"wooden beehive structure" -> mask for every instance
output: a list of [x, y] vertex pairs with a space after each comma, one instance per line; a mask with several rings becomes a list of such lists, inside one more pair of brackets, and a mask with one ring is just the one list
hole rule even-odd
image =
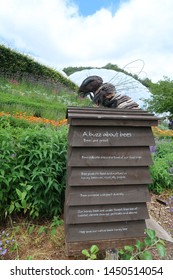
[[105, 249], [109, 247], [118, 248], [124, 245], [131, 244], [138, 238], [144, 237], [144, 231], [146, 227], [145, 220], [149, 217], [146, 203], [150, 200], [148, 185], [152, 182], [149, 171], [149, 167], [152, 163], [150, 151], [150, 146], [155, 145], [151, 127], [158, 125], [158, 118], [148, 112], [141, 110], [124, 110], [118, 109], [69, 107], [67, 113], [69, 125], [68, 146], [67, 175], [67, 182], [65, 198], [65, 238], [67, 255], [72, 255], [81, 250], [94, 244], [98, 245], [100, 249]]

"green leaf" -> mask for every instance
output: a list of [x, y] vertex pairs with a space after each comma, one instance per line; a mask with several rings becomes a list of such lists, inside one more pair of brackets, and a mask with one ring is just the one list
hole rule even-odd
[[147, 246], [151, 246], [153, 243], [150, 237], [146, 237], [144, 240], [145, 245]]
[[53, 228], [51, 231], [51, 235], [54, 236], [55, 236], [57, 232], [56, 228]]
[[92, 260], [96, 260], [97, 259], [97, 255], [95, 254], [91, 254], [90, 259]]
[[21, 200], [23, 201], [25, 198], [27, 194], [26, 190], [25, 192], [24, 190], [21, 194]]
[[82, 252], [82, 254], [86, 256], [86, 257], [90, 257], [90, 255], [88, 251], [89, 250], [83, 249]]
[[45, 227], [43, 226], [41, 226], [38, 231], [38, 234], [42, 234], [45, 230]]
[[165, 246], [159, 243], [155, 245], [157, 246], [156, 247], [161, 258], [165, 257], [166, 255], [166, 251]]
[[131, 252], [135, 249], [134, 248], [133, 246], [126, 245], [128, 246], [124, 246], [124, 249], [127, 251]]
[[136, 245], [135, 243], [136, 248], [140, 251], [145, 245], [145, 243], [140, 241], [141, 240], [136, 240]]
[[23, 197], [22, 196], [22, 192], [18, 189], [16, 187], [16, 192], [19, 198]]
[[27, 260], [33, 260], [33, 258], [30, 254], [28, 257], [27, 255]]
[[9, 208], [9, 214], [10, 214], [14, 211], [15, 207], [14, 204], [11, 204]]
[[27, 207], [27, 205], [26, 200], [22, 200], [21, 203], [23, 208], [26, 209]]
[[146, 231], [145, 231], [148, 236], [152, 239], [155, 239], [156, 235], [155, 231], [151, 229], [146, 229]]
[[98, 246], [96, 245], [92, 245], [90, 249], [91, 254], [96, 254], [99, 250]]
[[32, 185], [27, 185], [26, 188], [27, 191], [31, 190], [33, 187]]
[[17, 202], [15, 202], [15, 206], [17, 210], [19, 210], [23, 207]]
[[33, 225], [29, 227], [28, 232], [30, 234], [32, 234], [34, 230], [35, 226]]
[[141, 254], [140, 255], [140, 259], [147, 260], [152, 260], [153, 258], [152, 259], [152, 255], [149, 251], [145, 251]]
[[132, 257], [133, 256], [129, 253], [125, 253], [122, 257], [123, 260], [130, 260]]

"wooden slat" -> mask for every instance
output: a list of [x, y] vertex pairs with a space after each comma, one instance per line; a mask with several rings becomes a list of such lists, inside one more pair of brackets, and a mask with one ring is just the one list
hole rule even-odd
[[87, 186], [83, 187], [79, 186], [68, 187], [66, 190], [66, 204], [67, 206], [84, 205], [98, 205], [102, 204], [106, 205], [113, 204], [128, 203], [149, 202], [150, 200], [150, 195], [148, 189], [148, 185], [134, 185], [112, 186], [102, 186], [98, 185], [100, 186]]
[[154, 116], [154, 114], [144, 110], [140, 109], [134, 109], [136, 110], [128, 109], [113, 108], [99, 107], [86, 107], [69, 106], [67, 109], [67, 117], [74, 117], [76, 113], [85, 114], [96, 114], [96, 113], [101, 115], [103, 114], [120, 115], [124, 114], [125, 115], [141, 115]]
[[[142, 120], [134, 118], [130, 118], [126, 119], [122, 118], [123, 117], [118, 118], [114, 116], [114, 118], [109, 119], [107, 118], [94, 119], [94, 117], [92, 118], [82, 118], [84, 119], [78, 118], [74, 118], [70, 120], [69, 121], [70, 125], [75, 126], [88, 126], [90, 125], [99, 127], [100, 126], [121, 126], [125, 126], [144, 127], [158, 126], [158, 121], [154, 119], [151, 120], [146, 118]], [[101, 123], [100, 120], [101, 119]]]
[[127, 204], [122, 204], [114, 205], [116, 204], [106, 205], [97, 205], [71, 206], [67, 208], [67, 209], [66, 216], [67, 214], [66, 224], [76, 224], [97, 223], [102, 223], [122, 221], [128, 221], [144, 219], [149, 218], [146, 203], [125, 203]]
[[124, 146], [150, 146], [155, 144], [154, 137], [150, 127], [95, 127], [90, 126], [86, 127], [77, 127], [71, 127], [69, 133], [68, 140], [70, 146], [75, 147], [112, 147], [119, 146], [117, 147]]
[[133, 238], [144, 235], [144, 231], [146, 227], [145, 222], [144, 220], [139, 220], [137, 221], [129, 221], [119, 222], [105, 223], [81, 224], [72, 225], [68, 225], [66, 231], [66, 242], [90, 241], [101, 240], [105, 240], [119, 238]]
[[136, 148], [137, 147], [104, 147], [104, 149], [101, 147], [74, 147], [69, 149], [68, 160], [68, 166], [94, 166], [147, 166], [151, 165], [153, 163], [149, 147], [142, 147], [144, 146]]
[[125, 185], [130, 184], [128, 185], [141, 184], [147, 184], [152, 183], [150, 173], [147, 167], [123, 167], [125, 168], [112, 167], [108, 168], [108, 167], [103, 168], [103, 167], [98, 168], [94, 167], [94, 168], [89, 167], [85, 168], [73, 167], [70, 172], [68, 180], [68, 185], [71, 186], [92, 186], [105, 185], [103, 186], [112, 185]]
[[93, 123], [94, 120], [95, 125], [100, 125], [100, 120], [101, 118], [103, 122], [103, 126], [109, 124], [105, 121], [107, 120], [113, 125], [121, 125], [121, 124], [126, 126], [128, 123], [132, 125], [151, 126], [158, 125], [158, 122], [159, 118], [148, 112], [143, 110], [119, 109], [108, 108], [88, 107], [78, 108], [80, 107], [69, 107], [67, 111], [66, 117], [67, 117], [70, 124], [77, 125], [89, 125]]
[[121, 249], [128, 244], [129, 245], [135, 245], [137, 239], [141, 241], [141, 243], [144, 239], [144, 235], [143, 237], [139, 236], [135, 237], [137, 238], [127, 238], [127, 237], [124, 239], [120, 238], [116, 239], [112, 238], [109, 240], [97, 240], [91, 241], [73, 242], [65, 242], [65, 249], [66, 255], [70, 257], [78, 255], [81, 257], [83, 256], [82, 253], [81, 253], [84, 248], [88, 250], [89, 250], [92, 245], [94, 244], [98, 246], [99, 250], [99, 252], [105, 254], [105, 250], [109, 248], [114, 249]]

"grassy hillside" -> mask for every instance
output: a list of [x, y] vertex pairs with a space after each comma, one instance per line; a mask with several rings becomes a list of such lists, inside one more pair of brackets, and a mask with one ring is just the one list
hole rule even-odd
[[32, 115], [38, 117], [46, 118], [55, 120], [65, 118], [67, 106], [75, 105], [80, 104], [82, 105], [87, 104], [88, 100], [80, 101], [76, 93], [72, 93], [54, 88], [55, 87], [51, 88], [51, 83], [49, 87], [42, 84], [36, 84], [29, 82], [19, 82], [14, 79], [7, 79], [0, 77], [0, 112], [7, 112], [12, 114], [19, 113], [24, 113], [27, 115]]

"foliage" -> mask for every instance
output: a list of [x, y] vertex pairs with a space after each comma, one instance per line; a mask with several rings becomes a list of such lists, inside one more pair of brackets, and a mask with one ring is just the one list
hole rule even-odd
[[[142, 241], [138, 240], [137, 239], [135, 245], [125, 245], [122, 249], [118, 249], [118, 259], [121, 260], [152, 260], [153, 258], [153, 250], [157, 250], [158, 253], [160, 258], [162, 259], [167, 256], [165, 255], [167, 254], [164, 241], [156, 237], [156, 233], [154, 230], [150, 229], [145, 229], [146, 236]], [[89, 260], [93, 260], [97, 259], [97, 255], [99, 251], [99, 247], [96, 245], [92, 245], [89, 250], [85, 249], [82, 250], [82, 254]]]
[[165, 189], [169, 189], [173, 188], [173, 151], [172, 147], [173, 145], [173, 141], [171, 140], [166, 140], [164, 139], [160, 141], [157, 141], [155, 151], [156, 152], [152, 155], [153, 159], [153, 164], [154, 165], [150, 166], [150, 171], [152, 179], [152, 184], [150, 184], [149, 189], [153, 192], [158, 194], [165, 190]]
[[89, 260], [96, 260], [97, 258], [97, 254], [99, 251], [99, 249], [97, 245], [92, 245], [89, 250], [85, 249], [82, 250], [82, 254]]
[[173, 152], [173, 138], [168, 138], [170, 139], [164, 138], [163, 139], [159, 140], [161, 139], [156, 139], [156, 147], [155, 151], [154, 158], [162, 158]]
[[156, 248], [160, 257], [160, 258], [164, 258], [166, 255], [166, 251], [164, 241], [156, 237], [156, 235], [155, 231], [150, 229], [146, 229], [145, 231], [147, 236], [145, 237], [144, 241], [136, 240], [135, 246], [129, 245], [124, 246], [124, 248], [119, 250], [119, 259], [122, 260], [151, 260], [153, 259], [153, 255], [152, 250]]
[[150, 112], [162, 113], [167, 112], [171, 114], [169, 115], [173, 115], [173, 105], [172, 107], [173, 101], [173, 80], [171, 80], [167, 77], [164, 77], [164, 80], [161, 80], [156, 83], [157, 84], [150, 82], [149, 86], [152, 93], [152, 98], [149, 100], [147, 100], [148, 106], [148, 110], [152, 111]]
[[87, 69], [91, 69], [94, 67], [83, 67], [81, 66], [77, 67], [73, 67], [69, 66], [69, 67], [63, 69], [63, 70], [67, 75], [68, 76], [69, 76], [74, 73], [78, 71], [81, 71]]
[[64, 223], [63, 222], [59, 217], [60, 216], [54, 216], [50, 225], [46, 226], [41, 226], [35, 225], [33, 224], [29, 225], [28, 229], [28, 233], [31, 234], [32, 234], [35, 229], [37, 229], [38, 236], [39, 235], [43, 233], [43, 232], [47, 234], [49, 232], [51, 232], [51, 236], [54, 237], [55, 237], [55, 236], [57, 232], [57, 228]]
[[46, 217], [51, 217], [59, 215], [62, 211], [64, 200], [66, 165], [67, 139], [67, 127], [59, 127], [58, 129], [44, 128], [37, 126], [33, 127], [29, 127], [24, 130], [18, 127], [11, 127], [8, 122], [1, 123], [0, 128], [0, 159], [1, 163], [0, 176], [0, 183], [1, 187], [0, 192], [0, 211], [1, 219], [15, 212], [27, 214], [34, 218], [43, 216]]
[[44, 80], [44, 82], [48, 81], [52, 83], [56, 82], [57, 83], [61, 83], [68, 88], [74, 90], [76, 89], [76, 85], [69, 80], [58, 72], [35, 61], [28, 56], [27, 55], [23, 55], [11, 49], [4, 46], [5, 45], [0, 45], [0, 72], [1, 70], [0, 76], [13, 77], [18, 77], [18, 80], [32, 80], [34, 76], [34, 80]]

